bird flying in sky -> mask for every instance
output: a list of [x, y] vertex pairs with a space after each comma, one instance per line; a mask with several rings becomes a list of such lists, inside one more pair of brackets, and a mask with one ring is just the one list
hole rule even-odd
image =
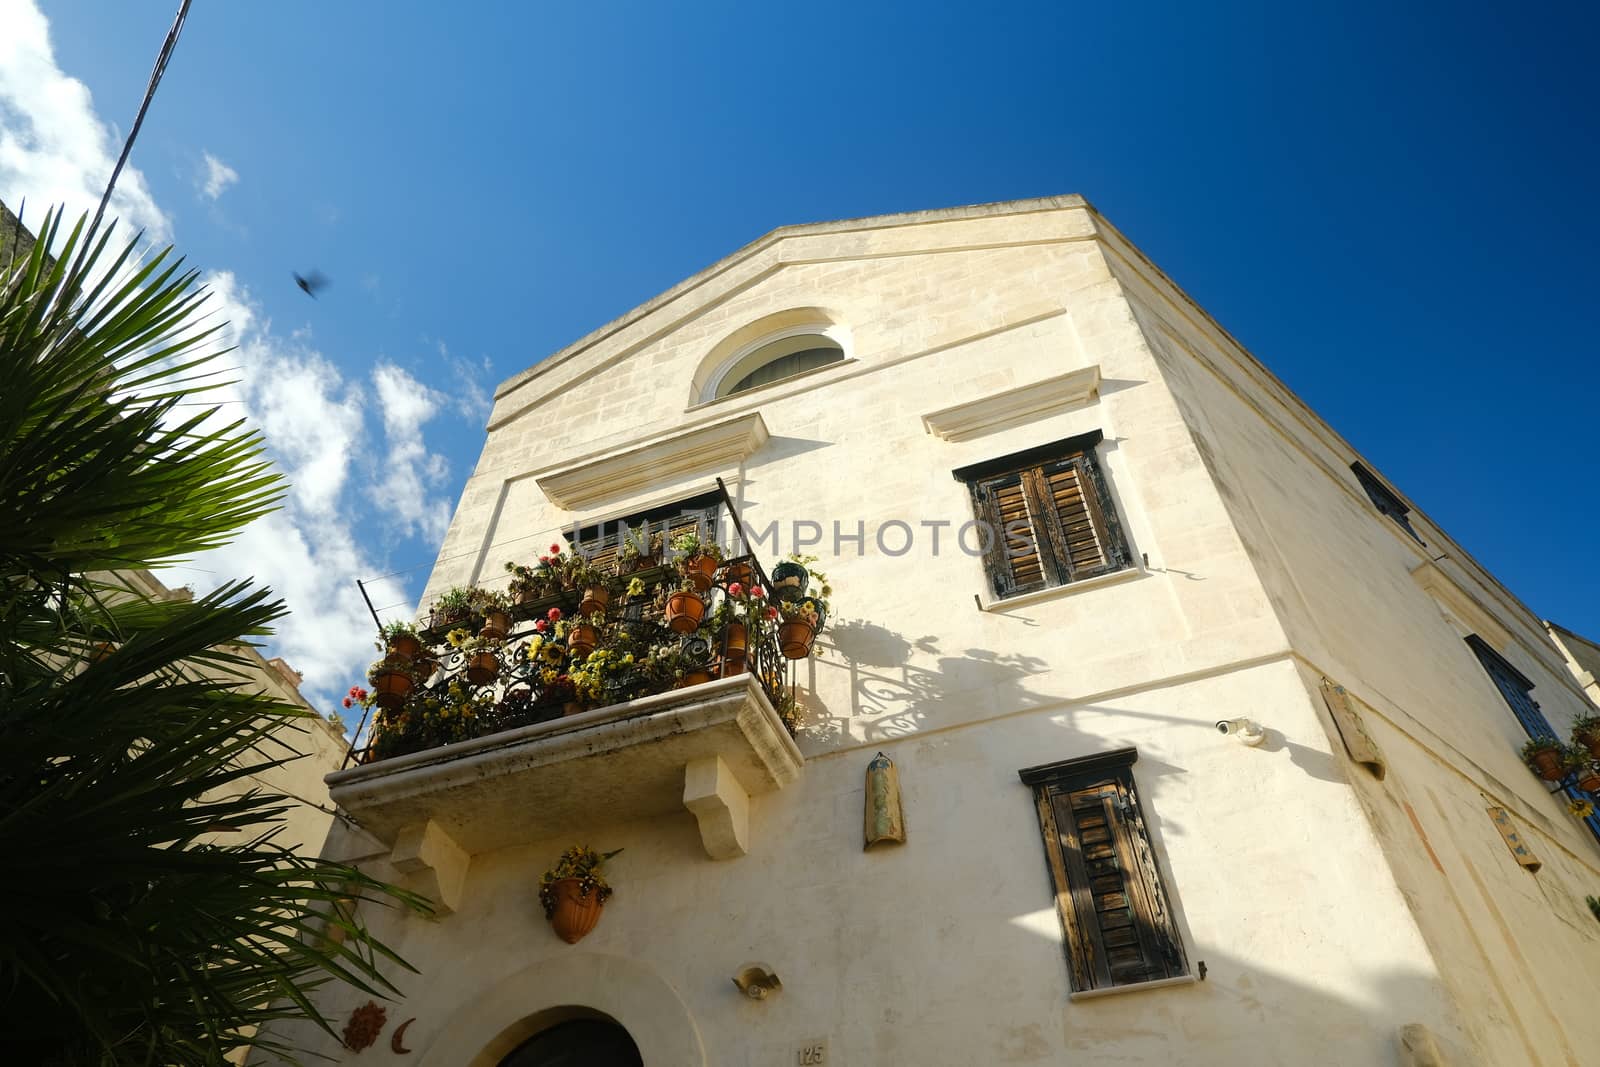
[[297, 286], [309, 296], [316, 298], [317, 292], [328, 285], [328, 279], [318, 271], [313, 270], [304, 276], [298, 273], [292, 273]]

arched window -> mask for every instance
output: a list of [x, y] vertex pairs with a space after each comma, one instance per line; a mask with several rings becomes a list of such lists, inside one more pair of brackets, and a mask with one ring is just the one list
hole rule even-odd
[[499, 1067], [642, 1067], [642, 1057], [635, 1043], [623, 1027], [609, 1019], [575, 1018], [549, 1027], [522, 1044], [500, 1061]]
[[803, 327], [765, 340], [737, 359], [721, 377], [715, 394], [718, 398], [730, 396], [792, 377], [805, 372], [843, 360], [845, 355], [842, 345], [819, 328]]

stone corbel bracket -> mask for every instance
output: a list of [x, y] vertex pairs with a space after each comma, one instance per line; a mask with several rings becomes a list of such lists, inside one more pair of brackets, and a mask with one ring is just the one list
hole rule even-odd
[[436, 915], [444, 916], [457, 910], [471, 857], [435, 821], [409, 824], [400, 831], [390, 855], [391, 865], [405, 876], [409, 887], [434, 902]]

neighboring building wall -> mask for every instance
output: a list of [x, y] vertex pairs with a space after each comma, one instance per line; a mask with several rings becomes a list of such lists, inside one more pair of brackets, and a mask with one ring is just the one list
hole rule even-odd
[[[349, 746], [340, 729], [326, 719], [300, 694], [295, 679], [285, 674], [283, 660], [266, 660], [254, 647], [239, 645], [227, 650], [246, 664], [232, 671], [214, 668], [218, 680], [237, 681], [276, 700], [309, 710], [311, 714], [274, 733], [269, 749], [249, 755], [252, 766], [280, 759], [290, 761], [277, 766], [264, 766], [241, 781], [242, 790], [255, 789], [289, 797], [293, 801], [281, 817], [282, 828], [276, 842], [308, 856], [320, 854], [335, 818], [324, 777], [342, 766]], [[121, 579], [150, 598], [189, 598], [188, 590], [171, 590], [148, 571], [118, 572]], [[217, 834], [218, 841], [243, 840], [256, 835], [261, 828], [255, 828], [243, 835]]]
[[[389, 1019], [417, 1018], [407, 1033], [420, 1067], [467, 1061], [523, 1013], [539, 1010], [549, 982], [615, 990], [600, 1004], [636, 1035], [689, 1031], [710, 1064], [788, 1063], [806, 1038], [827, 1037], [831, 1064], [1118, 1061], [1238, 1064], [1397, 1062], [1400, 1027], [1426, 1024], [1454, 1064], [1561, 1062], [1600, 1037], [1580, 1004], [1596, 977], [1570, 948], [1589, 936], [1568, 896], [1593, 871], [1593, 844], [1536, 787], [1512, 754], [1516, 722], [1408, 568], [1418, 560], [1354, 494], [1310, 479], [1297, 448], [1327, 445], [1293, 443], [1160, 332], [1149, 309], [1170, 302], [1099, 243], [1119, 241], [1077, 197], [779, 231], [507, 383], [428, 588], [500, 579], [504, 559], [530, 560], [560, 525], [615, 516], [707, 488], [707, 471], [568, 514], [548, 503], [532, 474], [673, 430], [759, 409], [773, 436], [746, 465], [723, 471], [751, 528], [803, 519], [864, 523], [869, 543], [885, 521], [964, 523], [971, 506], [952, 469], [1094, 429], [1138, 568], [1113, 579], [986, 611], [973, 602], [986, 589], [980, 562], [918, 534], [911, 554], [826, 557], [838, 614], [802, 675], [809, 711], [803, 780], [754, 804], [749, 857], [708, 862], [688, 815], [617, 826], [603, 812], [540, 843], [472, 858], [459, 911], [433, 924], [380, 912], [368, 920], [420, 970]], [[1191, 965], [1206, 962], [1204, 982], [1073, 1001], [1032, 797], [1017, 768], [1128, 745]], [[848, 361], [755, 396], [697, 403], [717, 346], [753, 320], [794, 307], [819, 307], [849, 328]], [[956, 443], [929, 436], [920, 416], [957, 402], [1097, 363], [1103, 379], [1097, 401]], [[610, 867], [617, 894], [596, 932], [573, 949], [547, 930], [535, 897], [539, 873], [573, 840], [626, 851]], [[1369, 783], [1340, 749], [1315, 685], [1324, 671], [1365, 700], [1392, 768], [1385, 784]], [[910, 842], [887, 851], [860, 852], [863, 768], [880, 748], [900, 765]], [[1493, 589], [1479, 593], [1517, 629], [1512, 655], [1560, 722], [1573, 692], [1525, 642], [1519, 607]], [[1547, 863], [1537, 878], [1512, 865], [1482, 812], [1479, 789], [1515, 813]], [[751, 958], [773, 965], [785, 991], [764, 1004], [739, 999], [728, 977]], [[332, 851], [392, 876], [381, 847], [340, 829]], [[1218, 735], [1214, 721], [1256, 717], [1271, 733], [1259, 750]], [[1254, 404], [1284, 406], [1266, 379], [1238, 384]], [[350, 993], [329, 1002], [337, 1014], [367, 999]], [[1414, 835], [1423, 825], [1438, 861]]]
[[[1343, 685], [1369, 708], [1368, 725], [1389, 761], [1390, 773], [1382, 784], [1361, 773], [1351, 776], [1438, 965], [1477, 1041], [1492, 1063], [1577, 1063], [1600, 1042], [1600, 1020], [1583, 1006], [1600, 981], [1600, 928], [1582, 906], [1583, 897], [1600, 889], [1600, 851], [1593, 836], [1523, 767], [1516, 751], [1528, 737], [1462, 636], [1477, 631], [1536, 686], [1532, 692], [1558, 734], [1589, 708], [1536, 618], [1419, 512], [1410, 514], [1422, 545], [1375, 509], [1349, 470], [1355, 453], [1115, 234], [1107, 231], [1107, 254], [1294, 646], [1309, 690], [1324, 676]], [[1515, 863], [1484, 811], [1489, 804], [1504, 807], [1544, 865], [1535, 875]]]

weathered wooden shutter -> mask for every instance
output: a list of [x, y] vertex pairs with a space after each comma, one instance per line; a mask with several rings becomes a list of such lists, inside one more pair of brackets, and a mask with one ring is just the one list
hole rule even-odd
[[1123, 563], [1120, 541], [1107, 522], [1107, 505], [1101, 498], [1099, 479], [1083, 455], [1045, 464], [1025, 473], [1048, 532], [1062, 583], [1115, 569]]
[[977, 481], [971, 485], [978, 512], [991, 531], [985, 562], [996, 597], [1007, 597], [1043, 588], [1050, 583], [1044, 570], [1045, 562], [1040, 550], [1040, 533], [1035, 523], [1036, 507], [1031, 504], [1024, 482], [1025, 472], [1014, 472]]
[[1168, 978], [1187, 973], [1184, 955], [1134, 789], [1131, 773], [1124, 764], [1119, 769], [1051, 776], [1047, 767], [1034, 783], [1072, 969], [1074, 989], [1078, 991]]
[[703, 498], [698, 498], [689, 505], [653, 511], [581, 530], [578, 544], [596, 566], [607, 569], [613, 565], [629, 528], [645, 527], [651, 536], [665, 531], [664, 541], [668, 543], [678, 534], [699, 528], [702, 537], [716, 540], [718, 533], [719, 503], [706, 504]]

